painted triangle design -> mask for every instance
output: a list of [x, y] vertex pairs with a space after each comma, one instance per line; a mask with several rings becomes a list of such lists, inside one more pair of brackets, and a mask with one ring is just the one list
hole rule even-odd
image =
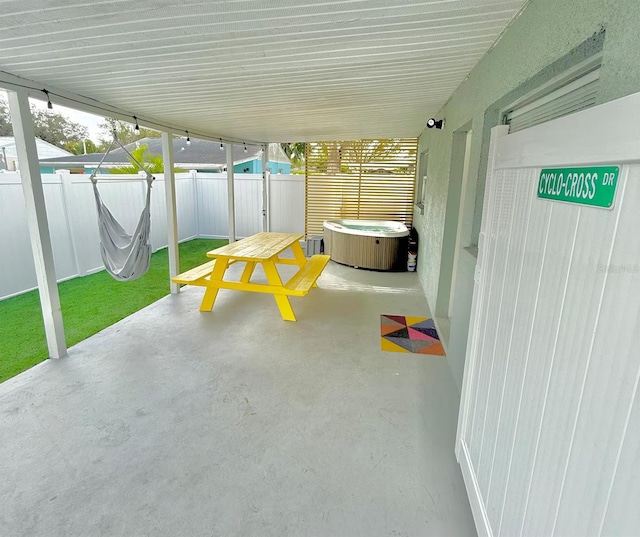
[[421, 323], [428, 320], [429, 319], [424, 317], [410, 316], [406, 316], [405, 319], [408, 327], [409, 326], [413, 326], [413, 325]]
[[389, 318], [388, 316], [382, 315], [381, 316], [381, 325], [393, 325], [399, 327], [407, 326], [404, 322], [398, 322], [394, 320]]
[[411, 348], [412, 352], [417, 353], [421, 353], [419, 352], [433, 345], [438, 344], [438, 342], [431, 340], [433, 341], [415, 340], [411, 340]]
[[383, 337], [381, 339], [381, 350], [391, 352], [402, 352], [407, 353], [411, 351], [399, 346], [394, 343]]
[[425, 328], [413, 326], [411, 328], [417, 331], [439, 340], [439, 337], [437, 332], [435, 328]]
[[407, 352], [428, 355], [445, 355], [444, 349], [440, 341], [433, 318], [411, 317], [396, 315], [380, 315], [381, 323], [381, 350], [395, 352]]
[[385, 318], [398, 323], [402, 325], [402, 326], [406, 326], [406, 320], [405, 316], [387, 315], [383, 315]]
[[437, 339], [430, 336], [418, 330], [416, 330], [412, 327], [408, 327], [408, 331], [409, 337], [413, 340], [437, 341]]
[[426, 347], [416, 352], [422, 354], [437, 355], [441, 356], [445, 356], [446, 354], [442, 345], [440, 342], [434, 342], [434, 344], [428, 347]]
[[430, 328], [435, 329], [435, 322], [431, 319], [427, 319], [423, 321], [418, 323], [411, 324], [412, 328], [417, 328], [415, 329], [422, 328]]
[[410, 339], [409, 333], [407, 328], [402, 328], [399, 330], [397, 330], [393, 332], [385, 334], [385, 337], [390, 337], [401, 338]]
[[385, 339], [392, 342], [401, 347], [411, 352], [414, 352], [413, 349], [411, 345], [412, 341], [406, 338], [401, 338], [385, 336], [384, 340]]
[[382, 326], [381, 324], [381, 336], [384, 336], [402, 329], [403, 327], [400, 326], [396, 324], [392, 325], [383, 324]]

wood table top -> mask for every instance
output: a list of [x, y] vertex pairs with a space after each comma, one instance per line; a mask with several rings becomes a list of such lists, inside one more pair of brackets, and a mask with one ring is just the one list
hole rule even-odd
[[212, 258], [225, 257], [235, 259], [260, 261], [273, 258], [296, 242], [303, 238], [302, 234], [293, 233], [262, 232], [208, 252], [207, 256]]

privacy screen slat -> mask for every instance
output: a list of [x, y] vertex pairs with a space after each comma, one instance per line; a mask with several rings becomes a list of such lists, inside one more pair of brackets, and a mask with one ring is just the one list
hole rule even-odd
[[410, 227], [412, 222], [417, 154], [417, 139], [386, 139], [331, 142], [306, 143], [306, 235], [322, 234], [324, 219], [367, 219], [400, 221]]

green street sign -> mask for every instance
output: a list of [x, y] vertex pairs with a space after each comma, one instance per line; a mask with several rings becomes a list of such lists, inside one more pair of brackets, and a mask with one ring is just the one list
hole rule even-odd
[[563, 168], [542, 169], [539, 178], [537, 193], [538, 198], [548, 199], [570, 203], [612, 209], [615, 197], [615, 193], [619, 172], [619, 166], [602, 166], [600, 167]]

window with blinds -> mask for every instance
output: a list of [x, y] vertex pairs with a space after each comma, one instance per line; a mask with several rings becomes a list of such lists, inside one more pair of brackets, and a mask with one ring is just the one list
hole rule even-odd
[[552, 91], [542, 96], [521, 104], [506, 112], [504, 116], [504, 123], [510, 125], [510, 133], [530, 127], [591, 107], [595, 105], [599, 84], [599, 77], [600, 69], [598, 64], [588, 72]]
[[401, 221], [408, 226], [412, 224], [417, 154], [417, 139], [406, 139], [368, 140], [306, 143], [306, 215], [305, 220], [307, 236], [322, 233], [324, 219], [364, 219]]

